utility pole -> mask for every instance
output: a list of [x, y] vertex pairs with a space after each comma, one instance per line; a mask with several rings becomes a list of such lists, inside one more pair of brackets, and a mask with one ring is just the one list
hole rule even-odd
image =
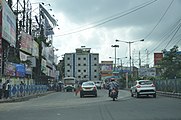
[[114, 71], [116, 70], [116, 58], [117, 60], [116, 55], [116, 48], [120, 46], [118, 45], [114, 45], [110, 46], [115, 48], [115, 60]]
[[140, 54], [140, 50], [139, 52], [139, 68], [141, 68], [141, 61]]

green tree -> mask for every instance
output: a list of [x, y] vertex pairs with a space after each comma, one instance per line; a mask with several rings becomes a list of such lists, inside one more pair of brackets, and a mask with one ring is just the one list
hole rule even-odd
[[181, 55], [179, 54], [178, 53], [178, 46], [175, 45], [174, 47], [170, 49], [170, 51], [165, 50], [163, 51], [164, 55], [164, 57], [160, 63], [159, 63], [160, 65], [161, 70], [162, 68], [162, 77], [165, 78], [171, 78], [171, 79], [176, 77], [177, 78], [181, 77]]

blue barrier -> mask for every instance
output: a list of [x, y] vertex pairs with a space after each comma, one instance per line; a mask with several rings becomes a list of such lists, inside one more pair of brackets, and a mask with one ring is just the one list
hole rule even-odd
[[15, 97], [19, 97], [31, 95], [36, 94], [44, 93], [48, 91], [48, 87], [45, 85], [11, 85], [9, 93], [9, 97], [12, 97], [10, 98]]

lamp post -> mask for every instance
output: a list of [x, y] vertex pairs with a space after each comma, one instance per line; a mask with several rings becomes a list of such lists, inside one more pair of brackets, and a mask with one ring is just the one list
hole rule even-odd
[[130, 67], [130, 71], [132, 75], [131, 62], [131, 44], [136, 42], [143, 41], [145, 40], [143, 39], [139, 40], [133, 41], [127, 41], [117, 40], [114, 41], [118, 42], [122, 42], [130, 44], [129, 45], [129, 57]]
[[[119, 64], [119, 59], [121, 62], [121, 68], [122, 66], [122, 59], [126, 58], [128, 57], [124, 57], [120, 58], [116, 58], [118, 61], [118, 66]], [[116, 59], [113, 57], [108, 57], [111, 59]]]
[[115, 61], [114, 70], [115, 72], [116, 66], [116, 48], [120, 46], [118, 45], [112, 45], [110, 46], [115, 48]]

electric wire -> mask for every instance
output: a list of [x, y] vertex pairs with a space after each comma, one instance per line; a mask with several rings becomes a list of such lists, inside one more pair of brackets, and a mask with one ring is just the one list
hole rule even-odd
[[101, 22], [96, 24], [89, 27], [89, 26], [85, 28], [75, 31], [63, 34], [54, 36], [55, 37], [63, 36], [72, 34], [84, 31], [90, 29], [97, 27], [112, 21], [120, 18], [135, 12], [138, 10], [143, 8], [157, 1], [158, 0], [151, 0], [153, 1], [146, 2], [138, 6], [135, 6], [137, 7], [127, 12], [123, 12], [121, 15], [113, 17], [111, 16], [112, 17], [107, 17], [109, 18]]
[[[167, 39], [177, 30], [181, 23], [180, 24], [181, 20], [180, 18], [176, 23], [172, 26], [170, 31], [168, 31], [165, 33], [164, 34], [159, 41], [160, 41], [158, 45], [157, 43], [157, 45], [153, 50], [149, 50], [151, 51], [147, 54], [150, 55], [151, 53], [155, 53], [153, 52], [160, 47], [160, 46], [166, 42], [167, 41], [162, 41], [165, 40], [167, 37]], [[179, 38], [181, 35], [180, 33], [176, 38], [175, 36], [175, 39]], [[141, 60], [145, 61], [147, 59], [145, 57], [141, 57], [144, 58]], [[177, 45], [180, 41], [180, 38], [177, 42]]]
[[[146, 39], [153, 33], [156, 28], [161, 22], [164, 17], [170, 8], [174, 1], [175, 0], [172, 0], [168, 6], [164, 13], [157, 23], [150, 32], [145, 38]], [[162, 43], [161, 40], [160, 43]], [[156, 43], [155, 43], [155, 44], [159, 45]], [[154, 46], [156, 45], [151, 45]], [[147, 49], [148, 49], [148, 48], [147, 47]]]
[[150, 32], [151, 33], [147, 33], [149, 34], [144, 38], [146, 39], [150, 36], [157, 27], [159, 25], [166, 14], [171, 6], [173, 4], [174, 0], [172, 0], [168, 7], [167, 8], [164, 13], [161, 17], [157, 23]]
[[181, 23], [180, 23], [177, 29], [172, 37], [165, 47], [164, 49], [168, 48], [167, 47], [173, 39], [179, 30], [181, 26]]
[[161, 44], [165, 44], [163, 43], [167, 41], [165, 41], [166, 39], [165, 39], [167, 36], [167, 39], [172, 35], [177, 28], [180, 24], [181, 19], [177, 21], [176, 24], [175, 24], [170, 28], [172, 28], [171, 31], [167, 31], [158, 41], [160, 41], [158, 45], [157, 43], [157, 45], [153, 50], [149, 50], [152, 51], [148, 54], [154, 53], [153, 52], [161, 46]]

